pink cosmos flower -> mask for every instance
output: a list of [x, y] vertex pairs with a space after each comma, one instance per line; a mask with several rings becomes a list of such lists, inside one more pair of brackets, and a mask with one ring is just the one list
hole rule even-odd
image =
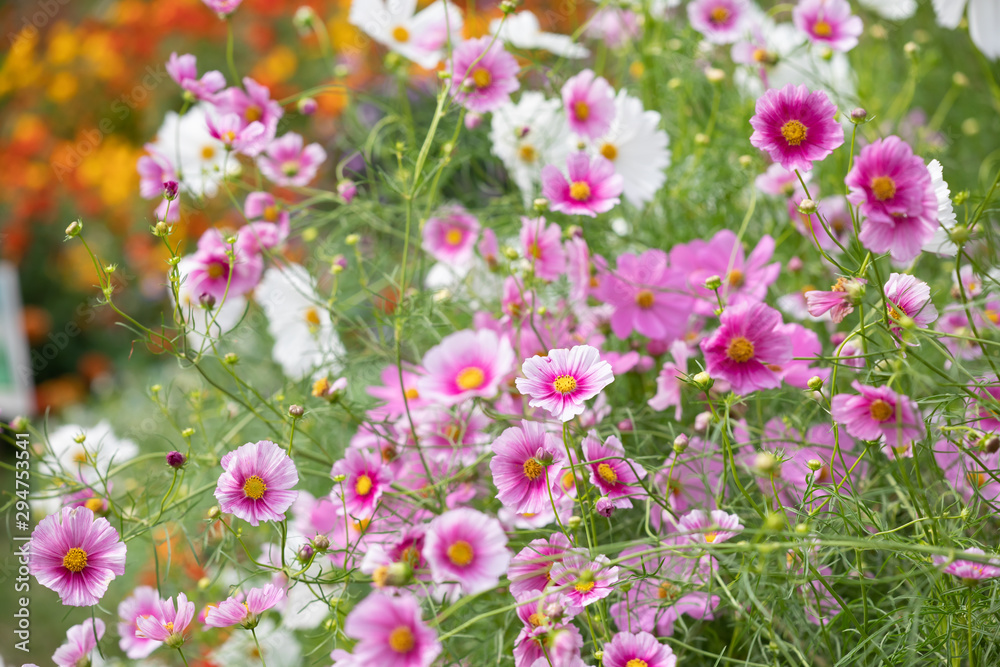
[[421, 374], [403, 368], [402, 373], [402, 385], [399, 370], [393, 363], [385, 367], [381, 374], [382, 386], [376, 385], [367, 387], [367, 391], [371, 396], [386, 402], [368, 413], [379, 421], [386, 419], [391, 420], [406, 415], [407, 406], [411, 412], [418, 411], [430, 405], [427, 398], [422, 396], [418, 388], [418, 384]]
[[[959, 578], [967, 585], [974, 585], [983, 580], [1000, 577], [1000, 561], [993, 559], [988, 563], [984, 563], [959, 559], [949, 562], [948, 557], [938, 556], [934, 560], [939, 565], [944, 565], [943, 572]], [[987, 555], [982, 549], [974, 547], [963, 550], [964, 553], [982, 556]]]
[[445, 405], [454, 405], [473, 397], [491, 398], [496, 394], [502, 380], [514, 369], [514, 354], [509, 340], [488, 329], [464, 330], [449, 335], [425, 354], [421, 364], [427, 374], [419, 380], [418, 387], [421, 393]]
[[233, 626], [238, 624], [247, 629], [256, 627], [263, 612], [273, 607], [281, 601], [285, 595], [284, 588], [269, 583], [262, 588], [253, 588], [247, 593], [245, 601], [232, 596], [223, 601], [216, 607], [211, 607], [206, 614], [205, 621], [206, 626], [219, 628]]
[[303, 138], [298, 134], [290, 132], [270, 142], [265, 151], [258, 159], [259, 168], [264, 175], [278, 185], [304, 187], [315, 178], [320, 165], [327, 159], [327, 153], [317, 142], [304, 146]]
[[[930, 287], [924, 282], [919, 280], [913, 276], [905, 274], [891, 273], [889, 279], [885, 284], [884, 293], [890, 318], [894, 323], [898, 323], [903, 317], [911, 318], [915, 327], [925, 329], [938, 318], [938, 313], [930, 298]], [[902, 338], [902, 328], [898, 326], [892, 326], [892, 331], [897, 337]], [[914, 345], [920, 344], [913, 340]]]
[[547, 226], [545, 217], [531, 218], [522, 215], [521, 220], [522, 224], [520, 238], [524, 254], [532, 266], [535, 276], [544, 280], [555, 280], [566, 273], [566, 254], [563, 249], [561, 240], [562, 231], [558, 224], [554, 223]]
[[503, 44], [486, 35], [485, 37], [463, 41], [454, 48], [451, 60], [447, 64], [447, 70], [451, 75], [450, 86], [456, 101], [470, 111], [482, 114], [496, 110], [510, 101], [510, 94], [518, 90], [520, 86], [517, 76], [520, 70], [517, 60], [503, 48]]
[[234, 12], [241, 4], [243, 0], [203, 0], [204, 4], [217, 13], [222, 18], [223, 18]]
[[423, 248], [436, 259], [450, 266], [461, 266], [467, 264], [472, 257], [475, 245], [479, 235], [480, 225], [476, 217], [466, 212], [463, 207], [456, 205], [444, 210], [426, 221], [423, 231]]
[[496, 270], [498, 264], [497, 260], [499, 253], [499, 244], [497, 240], [495, 232], [491, 228], [487, 228], [482, 232], [482, 237], [477, 245], [477, 249], [480, 255], [487, 264], [490, 270]]
[[589, 246], [581, 236], [574, 236], [565, 243], [568, 270], [567, 277], [570, 285], [569, 298], [572, 303], [586, 304], [586, 300], [591, 290], [591, 267]]
[[813, 363], [820, 362], [820, 357], [824, 356], [822, 346], [816, 333], [797, 323], [787, 323], [777, 327], [775, 331], [788, 336], [791, 341], [792, 349], [792, 360], [782, 365], [772, 368], [786, 384], [803, 389], [807, 389], [809, 380], [813, 377], [819, 377], [825, 382], [831, 374], [831, 368], [813, 367]]
[[65, 643], [58, 648], [51, 658], [58, 667], [76, 667], [83, 664], [90, 664], [90, 654], [96, 647], [99, 640], [103, 637], [106, 627], [104, 622], [100, 619], [88, 619], [82, 623], [71, 627], [67, 632]]
[[215, 494], [222, 512], [230, 513], [254, 526], [263, 521], [281, 521], [297, 496], [297, 492], [292, 490], [299, 480], [295, 465], [284, 450], [271, 441], [263, 440], [255, 443], [248, 443], [226, 454], [220, 462], [224, 472], [219, 478]]
[[679, 340], [673, 342], [669, 348], [672, 360], [665, 361], [656, 379], [657, 393], [646, 402], [654, 411], [664, 411], [670, 406], [675, 406], [675, 420], [680, 421], [682, 412], [682, 405], [681, 392], [684, 385], [680, 378], [687, 376], [687, 361], [691, 357], [687, 344], [683, 341]]
[[610, 84], [602, 77], [597, 77], [592, 70], [586, 69], [565, 82], [561, 91], [561, 95], [569, 126], [572, 131], [585, 138], [596, 139], [605, 135], [610, 128], [615, 116], [614, 91]]
[[844, 143], [844, 132], [842, 127], [834, 118], [837, 108], [822, 91], [810, 91], [805, 84], [799, 85], [787, 84], [783, 89], [769, 89], [756, 102], [755, 114], [749, 121], [754, 130], [749, 140], [752, 145], [768, 153], [773, 160], [789, 171], [797, 170], [810, 171], [814, 162], [821, 161]]
[[224, 144], [226, 150], [250, 156], [256, 156], [264, 149], [268, 141], [264, 125], [257, 120], [245, 125], [237, 114], [232, 113], [216, 118], [209, 114], [206, 118], [209, 134]]
[[510, 593], [516, 597], [526, 593], [537, 593], [546, 589], [550, 582], [550, 571], [552, 567], [571, 546], [569, 540], [561, 533], [555, 532], [547, 538], [540, 538], [531, 541], [511, 560], [507, 575], [510, 582]]
[[727, 307], [720, 317], [720, 327], [701, 343], [709, 375], [728, 381], [736, 394], [744, 394], [763, 389], [780, 387], [781, 379], [772, 366], [782, 367], [792, 360], [792, 345], [790, 337], [778, 329], [782, 323], [780, 313], [764, 304], [745, 302], [734, 306]]
[[253, 192], [247, 196], [244, 206], [244, 215], [250, 223], [245, 227], [251, 238], [246, 241], [255, 241], [257, 251], [275, 248], [285, 241], [289, 234], [290, 228], [290, 215], [287, 209], [281, 208], [272, 194], [264, 192]]
[[739, 534], [744, 528], [737, 515], [718, 510], [712, 510], [708, 515], [702, 509], [695, 509], [681, 517], [678, 524], [678, 529], [683, 533], [687, 533], [687, 537], [690, 541], [711, 544], [724, 542]]
[[469, 508], [462, 508], [449, 511], [435, 518], [430, 524], [425, 540], [424, 555], [429, 565], [433, 580], [442, 586], [442, 590], [445, 594], [461, 592], [468, 595], [483, 592], [497, 586], [500, 578], [507, 570], [511, 556], [506, 547], [507, 538], [499, 522], [494, 518]]
[[539, 609], [537, 604], [527, 603], [518, 607], [517, 612], [524, 626], [515, 640], [513, 652], [515, 667], [582, 667], [580, 652], [583, 645], [583, 639], [578, 629], [565, 618], [556, 621]]
[[630, 459], [624, 457], [624, 448], [620, 440], [615, 436], [609, 436], [602, 444], [592, 431], [582, 441], [582, 448], [591, 472], [590, 481], [619, 508], [631, 508], [632, 504], [629, 498], [643, 495], [644, 491], [637, 481], [646, 478], [647, 472], [643, 466]]
[[552, 485], [557, 482], [556, 475], [565, 456], [561, 451], [561, 443], [555, 435], [546, 431], [545, 427], [539, 423], [522, 420], [521, 425], [508, 428], [494, 441], [492, 448], [494, 455], [490, 463], [494, 483], [498, 490], [497, 498], [507, 507], [516, 513], [538, 513], [552, 504], [549, 494]]
[[858, 43], [858, 37], [863, 33], [863, 22], [860, 17], [852, 15], [848, 0], [800, 0], [792, 12], [794, 25], [805, 33], [813, 43], [838, 51], [846, 52], [854, 48]]
[[1000, 498], [1000, 483], [994, 479], [995, 472], [1000, 466], [1000, 452], [975, 451], [975, 459], [958, 445], [947, 440], [941, 440], [934, 445], [934, 459], [942, 470], [945, 478], [955, 490], [967, 503], [977, 496], [990, 503], [996, 503]]
[[859, 207], [864, 218], [859, 239], [866, 248], [879, 253], [888, 252], [898, 261], [907, 262], [919, 255], [924, 244], [930, 241], [938, 227], [937, 218], [937, 201], [931, 177], [921, 158], [913, 154], [911, 147], [898, 137], [891, 136], [875, 141], [862, 149], [845, 181], [850, 189], [849, 202]]
[[269, 88], [246, 76], [243, 80], [245, 91], [237, 86], [230, 87], [218, 95], [214, 101], [218, 113], [223, 115], [232, 113], [239, 116], [244, 126], [259, 120], [264, 126], [266, 143], [275, 139], [278, 123], [284, 113], [282, 107], [276, 100], [272, 100]]
[[563, 555], [562, 560], [554, 564], [550, 572], [552, 585], [556, 587], [568, 586], [564, 593], [573, 606], [585, 607], [610, 595], [619, 579], [619, 568], [611, 565], [607, 556], [600, 554], [592, 561], [583, 553], [576, 550], [568, 550]]
[[984, 378], [979, 381], [977, 388], [979, 398], [970, 405], [974, 411], [975, 427], [988, 432], [1000, 432], [1000, 386], [997, 379], [988, 380]]
[[160, 612], [160, 599], [156, 590], [148, 586], [139, 586], [134, 589], [131, 594], [118, 605], [118, 613], [120, 620], [118, 624], [119, 646], [128, 658], [135, 660], [147, 657], [157, 648], [163, 644], [159, 641], [138, 636], [136, 631], [138, 618], [146, 616], [154, 617]]
[[166, 71], [174, 81], [194, 99], [214, 102], [216, 93], [225, 87], [225, 78], [220, 72], [215, 70], [207, 72], [199, 79], [197, 74], [196, 57], [191, 54], [178, 55], [173, 51], [165, 67]]
[[847, 316], [853, 312], [855, 304], [863, 294], [863, 286], [867, 281], [861, 278], [841, 278], [827, 291], [812, 290], [805, 292], [804, 296], [808, 312], [812, 317], [819, 317], [829, 311], [831, 321], [838, 323], [842, 322]]
[[429, 667], [442, 650], [434, 631], [422, 621], [419, 600], [410, 594], [403, 594], [397, 597], [376, 592], [366, 596], [348, 615], [344, 624], [344, 630], [347, 635], [357, 640], [353, 653], [353, 664], [369, 667]]
[[715, 44], [730, 44], [736, 41], [741, 36], [743, 25], [749, 9], [749, 0], [695, 0], [688, 4], [687, 13], [692, 27], [700, 33], [709, 42]]
[[648, 667], [675, 667], [677, 660], [670, 647], [661, 643], [651, 634], [647, 632], [622, 632], [615, 635], [610, 643], [604, 645], [603, 663], [604, 667], [635, 667], [641, 665]]
[[615, 380], [609, 363], [600, 359], [600, 353], [596, 348], [586, 345], [565, 349], [552, 349], [543, 357], [531, 357], [523, 361], [522, 368], [525, 378], [515, 378], [515, 385], [520, 393], [531, 397], [529, 406], [545, 409], [555, 418], [565, 422], [582, 413], [585, 409], [584, 402], [595, 396]]
[[[251, 291], [260, 281], [263, 271], [263, 260], [257, 251], [257, 241], [249, 231], [237, 235], [235, 243], [229, 244], [218, 229], [211, 228], [206, 230], [199, 240], [196, 252], [191, 257], [191, 266], [187, 279], [187, 286], [192, 294], [213, 297], [219, 305], [225, 300], [241, 296]], [[229, 252], [234, 253], [231, 259]]]
[[855, 381], [851, 385], [860, 395], [838, 394], [832, 398], [831, 414], [834, 420], [844, 424], [849, 434], [863, 440], [875, 441], [884, 436], [890, 458], [897, 456], [913, 457], [911, 443], [924, 435], [924, 426], [916, 402], [904, 395], [896, 393], [889, 386], [871, 387]]
[[946, 309], [939, 320], [937, 328], [944, 335], [940, 340], [955, 359], [975, 359], [982, 356], [982, 349], [976, 341], [963, 337], [972, 337], [972, 331], [969, 325], [969, 320], [962, 306]]
[[140, 178], [140, 195], [146, 199], [158, 199], [163, 196], [164, 184], [169, 181], [178, 181], [176, 171], [169, 159], [155, 148], [152, 144], [147, 144], [143, 147], [149, 155], [141, 156], [137, 163], [137, 168]]
[[135, 637], [142, 639], [147, 639], [156, 642], [166, 642], [168, 646], [180, 646], [184, 641], [184, 634], [194, 617], [195, 613], [195, 603], [188, 601], [184, 593], [178, 594], [175, 609], [173, 597], [165, 600], [157, 599], [157, 610], [152, 614], [138, 616], [135, 621]]
[[585, 30], [586, 35], [594, 38], [603, 40], [609, 48], [616, 49], [624, 45], [641, 34], [641, 30], [636, 14], [630, 10], [607, 7], [595, 12], [591, 17]]
[[[796, 189], [801, 187], [798, 178], [794, 172], [790, 171], [780, 164], [775, 163], [770, 165], [764, 173], [759, 175], [755, 179], [755, 184], [758, 189], [766, 194], [790, 197]], [[808, 183], [811, 179], [811, 172], [803, 173], [803, 179]]]
[[41, 585], [58, 593], [63, 604], [69, 606], [92, 606], [100, 601], [114, 577], [124, 575], [127, 548], [106, 518], [95, 518], [93, 511], [85, 507], [63, 508], [57, 513], [50, 515], [37, 524], [32, 533], [29, 550], [29, 569]]
[[349, 516], [370, 517], [377, 507], [384, 491], [388, 488], [392, 480], [391, 470], [383, 464], [380, 452], [362, 452], [356, 449], [347, 449], [344, 458], [336, 462], [331, 471], [332, 478], [342, 475], [346, 478], [342, 483], [335, 482], [331, 494], [331, 500]]
[[637, 256], [631, 253], [622, 253], [618, 258], [616, 270], [603, 277], [597, 292], [598, 298], [614, 307], [610, 320], [612, 330], [617, 337], [625, 339], [634, 331], [655, 340], [671, 340], [681, 337], [686, 332], [689, 319], [694, 306], [693, 299], [686, 295], [686, 282], [683, 275], [668, 267], [668, 256], [660, 249], [650, 249]]
[[545, 165], [541, 172], [543, 196], [548, 199], [552, 210], [572, 215], [585, 215], [591, 217], [609, 211], [619, 203], [624, 184], [622, 176], [616, 173], [613, 164], [604, 157], [596, 156], [592, 160], [586, 153], [580, 152], [568, 155], [567, 160], [568, 181], [556, 165]]

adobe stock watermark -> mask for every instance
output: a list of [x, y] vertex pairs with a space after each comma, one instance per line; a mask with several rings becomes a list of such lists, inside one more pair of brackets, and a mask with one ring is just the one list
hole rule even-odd
[[17, 561], [17, 574], [14, 580], [14, 592], [22, 595], [17, 597], [13, 618], [13, 633], [16, 639], [13, 646], [19, 651], [30, 652], [30, 583], [29, 564], [31, 524], [30, 500], [30, 454], [29, 437], [27, 433], [17, 433], [15, 442], [16, 454], [15, 470], [14, 509], [15, 515], [14, 520], [15, 532], [12, 538], [14, 544], [20, 544], [14, 550]]
[[7, 33], [13, 52], [27, 47], [38, 36], [39, 30], [46, 27], [59, 13], [62, 7], [66, 6], [70, 0], [39, 0], [36, 6], [37, 9], [29, 14], [22, 16], [22, 26], [16, 33], [12, 32]]

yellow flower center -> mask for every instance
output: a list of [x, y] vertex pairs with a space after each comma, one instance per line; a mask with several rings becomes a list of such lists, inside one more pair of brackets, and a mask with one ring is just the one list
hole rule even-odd
[[609, 143], [605, 143], [600, 150], [600, 154], [604, 157], [610, 161], [614, 161], [618, 154], [617, 148], [613, 144]]
[[567, 375], [560, 375], [553, 382], [553, 388], [558, 392], [565, 395], [574, 391], [577, 387], [577, 383], [574, 377]]
[[404, 26], [398, 26], [393, 29], [392, 34], [393, 39], [398, 42], [404, 43], [408, 41], [410, 36], [409, 32]]
[[713, 23], [723, 23], [729, 18], [730, 14], [729, 10], [723, 7], [717, 7], [712, 9], [710, 13], [710, 18]]
[[588, 580], [584, 581], [582, 580], [575, 584], [574, 588], [579, 592], [584, 593], [591, 591], [595, 586], [595, 582], [592, 580]]
[[968, 481], [972, 484], [977, 488], [983, 487], [986, 481], [986, 475], [981, 472], [971, 472], [967, 474]]
[[277, 221], [278, 217], [278, 211], [277, 207], [272, 205], [266, 207], [263, 213], [263, 219], [268, 222], [273, 222]]
[[531, 614], [528, 619], [530, 624], [535, 627], [538, 627], [546, 623], [548, 619], [545, 615], [536, 612]]
[[317, 309], [313, 307], [311, 307], [306, 310], [304, 317], [305, 321], [310, 324], [314, 326], [320, 326], [321, 323], [319, 313]]
[[781, 134], [785, 139], [789, 146], [798, 146], [806, 139], [808, 131], [805, 125], [797, 120], [788, 120], [781, 128]]
[[267, 487], [263, 480], [258, 475], [254, 475], [246, 479], [243, 489], [246, 497], [257, 500], [263, 497]]
[[211, 146], [204, 146], [201, 151], [201, 155], [204, 160], [209, 160], [213, 158], [215, 154], [215, 149]]
[[893, 304], [890, 301], [887, 305], [888, 312], [893, 319], [898, 321], [903, 317], [902, 308]]
[[413, 634], [408, 626], [402, 625], [397, 627], [390, 633], [389, 640], [389, 645], [392, 650], [398, 653], [408, 653], [415, 647], [415, 639]]
[[456, 377], [456, 383], [459, 388], [463, 390], [472, 390], [480, 388], [483, 384], [485, 380], [485, 375], [482, 369], [478, 367], [468, 367], [461, 370]]
[[262, 110], [259, 106], [255, 105], [251, 105], [247, 107], [244, 115], [247, 122], [251, 122], [258, 121], [262, 118], [263, 114]]
[[885, 401], [881, 399], [877, 399], [871, 403], [869, 410], [871, 418], [879, 422], [885, 422], [893, 416], [894, 412], [893, 407]]
[[357, 479], [355, 485], [355, 490], [358, 495], [364, 496], [371, 492], [373, 485], [373, 483], [370, 477], [366, 474], [362, 474]]
[[460, 244], [463, 238], [461, 230], [454, 228], [449, 229], [445, 236], [446, 243], [452, 246], [456, 246]]
[[475, 69], [472, 74], [473, 81], [476, 87], [480, 89], [484, 88], [490, 85], [492, 81], [492, 77], [490, 72], [486, 69], [481, 67]]
[[70, 549], [65, 555], [63, 561], [63, 566], [71, 572], [78, 573], [84, 570], [87, 565], [87, 552], [80, 548], [75, 547]]
[[718, 536], [717, 532], [712, 531], [705, 534], [705, 541], [708, 543], [714, 543]]
[[227, 144], [231, 144], [235, 140], [236, 136], [235, 131], [230, 130], [223, 133], [223, 142]]
[[572, 199], [579, 201], [585, 201], [589, 199], [591, 195], [591, 189], [588, 183], [581, 181], [574, 181], [570, 187], [570, 195]]
[[564, 489], [568, 491], [575, 487], [575, 480], [573, 472], [570, 471], [565, 473], [562, 479], [562, 485]]
[[207, 270], [209, 277], [214, 279], [222, 276], [226, 266], [220, 263], [215, 262], [208, 265]]
[[96, 513], [100, 512], [103, 508], [103, 501], [99, 498], [95, 497], [89, 499], [85, 501], [84, 506], [89, 509], [93, 512]]
[[832, 25], [824, 20], [819, 20], [814, 24], [813, 29], [815, 34], [821, 37], [828, 37], [832, 35]]
[[543, 466], [535, 458], [531, 458], [524, 462], [523, 467], [524, 474], [529, 480], [533, 481], [539, 478], [543, 472]]
[[984, 310], [984, 316], [990, 321], [994, 324], [1000, 324], [1000, 311], [989, 309]]
[[638, 306], [643, 309], [649, 309], [654, 305], [655, 297], [652, 291], [647, 289], [642, 289], [635, 295], [635, 301]]
[[529, 252], [532, 257], [539, 260], [542, 256], [542, 251], [538, 243], [536, 241], [530, 245]]
[[458, 540], [447, 548], [447, 555], [453, 564], [464, 567], [470, 564], [473, 560], [474, 552], [471, 545], [467, 542], [463, 540]]
[[630, 660], [626, 663], [626, 667], [648, 667], [648, 663], [640, 658], [635, 658]]
[[589, 118], [590, 112], [589, 105], [583, 101], [577, 101], [573, 107], [573, 111], [576, 118], [581, 121], [585, 121]]
[[600, 463], [597, 470], [600, 477], [608, 484], [615, 484], [618, 480], [618, 476], [614, 469], [608, 463]]
[[881, 201], [885, 201], [893, 197], [896, 192], [896, 185], [893, 179], [887, 176], [879, 176], [872, 179], [870, 186], [877, 200]]
[[163, 627], [169, 633], [173, 633], [174, 629], [174, 623], [172, 622], [166, 622]]
[[415, 388], [407, 388], [404, 393], [405, 397], [409, 400], [417, 400], [420, 396], [419, 391]]
[[324, 396], [330, 387], [329, 382], [327, 378], [322, 378], [315, 381], [313, 385], [312, 392], [313, 397], [320, 397]]
[[537, 159], [537, 152], [533, 146], [529, 144], [520, 145], [519, 152], [519, 157], [523, 162], [532, 163]]
[[744, 337], [740, 336], [733, 339], [730, 343], [727, 350], [727, 356], [733, 361], [739, 363], [743, 363], [753, 358], [755, 351], [754, 344]]
[[761, 63], [766, 61], [768, 57], [768, 53], [765, 49], [757, 48], [753, 51], [752, 57], [755, 62]]
[[732, 269], [727, 275], [727, 280], [728, 284], [732, 287], [740, 287], [744, 282], [744, 273], [739, 269]]
[[658, 587], [656, 593], [656, 597], [659, 599], [666, 599], [674, 597], [677, 588], [671, 583], [663, 580]]

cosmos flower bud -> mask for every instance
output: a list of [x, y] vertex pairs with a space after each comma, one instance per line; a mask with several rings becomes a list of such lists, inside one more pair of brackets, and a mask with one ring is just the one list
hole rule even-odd
[[298, 550], [296, 555], [300, 562], [305, 563], [309, 561], [313, 556], [315, 552], [314, 548], [310, 544], [306, 544], [301, 546]]
[[199, 299], [200, 305], [207, 310], [213, 310], [216, 304], [216, 300], [214, 296], [206, 293], [201, 295]]
[[78, 219], [70, 223], [67, 227], [65, 231], [66, 237], [67, 239], [76, 237], [81, 233], [83, 228], [82, 221]]
[[617, 426], [618, 426], [619, 431], [626, 432], [631, 432], [634, 427], [632, 422], [630, 419], [626, 419], [619, 422]]
[[712, 420], [712, 413], [707, 410], [696, 415], [694, 426], [694, 431], [701, 433], [705, 432]]
[[772, 531], [781, 531], [785, 526], [785, 515], [780, 512], [772, 512], [765, 518], [764, 525], [765, 529]]
[[806, 215], [810, 215], [814, 214], [817, 210], [817, 204], [811, 199], [806, 198], [801, 200], [798, 206], [798, 211]]
[[568, 519], [567, 526], [572, 530], [576, 530], [579, 526], [581, 522], [581, 517], [574, 515]]
[[820, 460], [816, 459], [809, 459], [807, 462], [807, 466], [811, 471], [816, 472], [821, 469], [823, 464]]
[[15, 416], [10, 422], [10, 428], [16, 432], [22, 433], [26, 431], [29, 425], [29, 421], [26, 417], [22, 416]]
[[236, 365], [239, 361], [239, 355], [230, 352], [225, 355], [223, 359], [224, 363], [228, 365]]
[[546, 211], [549, 207], [549, 201], [544, 198], [536, 198], [533, 202], [533, 206], [534, 210], [540, 213]]
[[707, 371], [702, 371], [692, 376], [692, 381], [700, 390], [707, 391], [714, 385], [714, 381], [708, 373]]
[[960, 246], [964, 244], [968, 241], [970, 236], [968, 228], [962, 224], [958, 224], [948, 233], [951, 239], [955, 244]]
[[304, 115], [313, 115], [318, 109], [318, 103], [314, 98], [308, 97], [300, 99], [297, 103], [298, 112]]
[[324, 551], [328, 550], [330, 546], [330, 542], [327, 536], [321, 534], [317, 534], [312, 541], [312, 545], [316, 550], [320, 551]]
[[355, 183], [350, 180], [343, 180], [338, 183], [337, 188], [338, 195], [344, 200], [344, 202], [349, 204], [353, 199], [356, 194], [357, 190]]
[[609, 518], [613, 515], [616, 509], [614, 503], [609, 498], [602, 496], [595, 504], [595, 509], [602, 517]]
[[779, 460], [773, 453], [764, 451], [757, 454], [754, 460], [753, 468], [756, 473], [766, 476], [776, 476], [780, 475], [781, 469], [781, 464]]
[[163, 197], [168, 200], [171, 201], [177, 198], [179, 193], [179, 184], [175, 181], [167, 181], [163, 183]]
[[674, 439], [673, 444], [673, 451], [677, 454], [682, 454], [688, 448], [689, 444], [689, 439], [685, 434], [681, 433]]
[[298, 418], [303, 416], [304, 412], [304, 407], [297, 405], [291, 405], [288, 410], [290, 416]]
[[866, 109], [859, 107], [853, 109], [850, 113], [850, 119], [852, 123], [857, 124], [861, 124], [866, 122], [867, 117], [867, 113]]
[[171, 451], [166, 454], [166, 463], [171, 467], [175, 469], [179, 469], [183, 467], [187, 459], [185, 455], [178, 451]]
[[821, 389], [824, 383], [822, 378], [818, 376], [812, 376], [808, 381], [807, 385], [809, 389], [813, 391], [817, 391]]
[[705, 72], [705, 76], [709, 82], [715, 84], [720, 83], [725, 80], [726, 76], [725, 72], [723, 70], [716, 68], [708, 68]]
[[481, 123], [483, 118], [481, 114], [474, 112], [470, 112], [465, 115], [464, 122], [465, 127], [469, 130], [473, 130], [477, 128]]
[[713, 290], [713, 291], [719, 289], [721, 286], [721, 280], [720, 276], [716, 275], [712, 275], [706, 279], [705, 284], [706, 289]]
[[991, 454], [997, 452], [1000, 448], [1000, 437], [995, 435], [986, 440], [985, 445], [985, 451]]
[[748, 168], [752, 165], [753, 161], [752, 157], [744, 154], [740, 156], [738, 160], [741, 167], [744, 168]]
[[964, 73], [957, 71], [952, 75], [952, 81], [955, 86], [962, 87], [967, 87], [970, 82], [968, 77]]

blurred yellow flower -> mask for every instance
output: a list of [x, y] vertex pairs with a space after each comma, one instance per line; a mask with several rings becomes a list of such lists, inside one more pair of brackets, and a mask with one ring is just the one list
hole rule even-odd
[[60, 71], [55, 73], [47, 89], [47, 97], [52, 101], [56, 103], [64, 103], [73, 98], [78, 91], [79, 85], [77, 77], [72, 73], [65, 71]]
[[77, 56], [80, 44], [78, 37], [70, 26], [64, 22], [60, 22], [53, 27], [49, 40], [46, 58], [51, 65], [65, 65], [71, 63]]

